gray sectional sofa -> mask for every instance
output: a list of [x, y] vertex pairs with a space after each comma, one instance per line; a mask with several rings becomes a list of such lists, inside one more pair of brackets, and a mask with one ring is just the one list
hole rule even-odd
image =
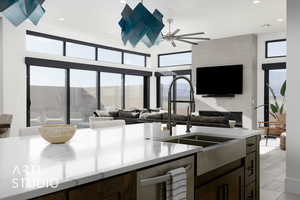
[[[126, 124], [146, 123], [147, 122], [156, 122], [167, 123], [168, 119], [168, 114], [164, 112], [160, 112], [156, 110], [146, 109], [140, 110], [136, 109], [134, 110], [122, 110], [105, 113], [105, 116], [103, 114], [99, 117], [113, 117], [116, 120], [125, 120]], [[229, 119], [225, 116], [206, 116], [201, 115], [197, 116], [192, 116], [191, 119], [191, 124], [194, 126], [201, 126], [218, 127], [222, 127], [229, 128]], [[175, 121], [177, 125], [178, 124], [186, 124], [187, 122], [187, 116], [183, 115], [176, 114], [172, 114], [171, 116], [173, 121]]]

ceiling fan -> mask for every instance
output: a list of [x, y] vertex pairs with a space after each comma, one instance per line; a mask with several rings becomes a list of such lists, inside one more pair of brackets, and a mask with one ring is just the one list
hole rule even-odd
[[[204, 32], [200, 32], [194, 33], [177, 35], [180, 31], [180, 29], [176, 29], [173, 33], [171, 30], [171, 26], [174, 21], [173, 19], [168, 19], [167, 21], [169, 25], [169, 31], [166, 35], [162, 34], [163, 39], [171, 43], [173, 47], [177, 47], [176, 46], [175, 40], [176, 41], [187, 43], [194, 45], [198, 45], [198, 42], [201, 40], [210, 40], [210, 38], [200, 37], [197, 36], [205, 34]], [[189, 41], [192, 40], [194, 41]]]

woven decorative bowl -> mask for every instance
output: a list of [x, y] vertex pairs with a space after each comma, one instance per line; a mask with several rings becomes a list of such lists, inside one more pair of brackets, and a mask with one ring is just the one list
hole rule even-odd
[[39, 128], [39, 131], [41, 135], [44, 139], [50, 143], [55, 144], [61, 144], [65, 143], [71, 139], [74, 136], [76, 129], [74, 126], [66, 125], [44, 125]]

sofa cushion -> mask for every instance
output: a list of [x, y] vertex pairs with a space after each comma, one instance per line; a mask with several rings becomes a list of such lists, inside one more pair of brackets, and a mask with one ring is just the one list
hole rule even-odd
[[162, 113], [154, 112], [150, 113], [145, 113], [141, 114], [140, 119], [153, 120], [162, 120]]
[[[171, 116], [171, 120], [180, 121], [187, 121], [187, 116], [183, 115], [176, 114], [172, 114]], [[168, 113], [163, 113], [163, 120], [168, 120]]]
[[99, 117], [111, 117], [109, 113], [109, 111], [101, 110], [96, 110], [95, 112], [97, 113]]
[[109, 113], [110, 117], [119, 117], [119, 110], [117, 111], [110, 111]]
[[124, 111], [120, 110], [122, 111], [119, 111], [119, 118], [139, 118], [139, 112]]

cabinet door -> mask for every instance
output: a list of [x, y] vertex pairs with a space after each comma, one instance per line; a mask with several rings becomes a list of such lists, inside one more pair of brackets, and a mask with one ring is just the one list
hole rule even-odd
[[245, 171], [245, 175], [246, 185], [247, 185], [255, 181], [257, 172], [256, 163], [257, 158], [256, 157], [256, 152], [254, 152], [252, 153], [247, 155], [246, 160], [245, 166], [246, 170]]
[[255, 200], [257, 197], [256, 190], [256, 186], [255, 182], [247, 186], [246, 187], [245, 196], [245, 200]]
[[66, 197], [66, 193], [64, 192], [59, 192], [57, 193], [51, 194], [40, 197], [33, 199], [31, 200], [67, 200]]
[[70, 191], [69, 194], [69, 200], [136, 200], [136, 172], [132, 173], [107, 179], [108, 180], [105, 180], [79, 187]]
[[213, 181], [201, 187], [196, 189], [196, 200], [244, 200], [244, 168], [240, 168], [236, 170]]

